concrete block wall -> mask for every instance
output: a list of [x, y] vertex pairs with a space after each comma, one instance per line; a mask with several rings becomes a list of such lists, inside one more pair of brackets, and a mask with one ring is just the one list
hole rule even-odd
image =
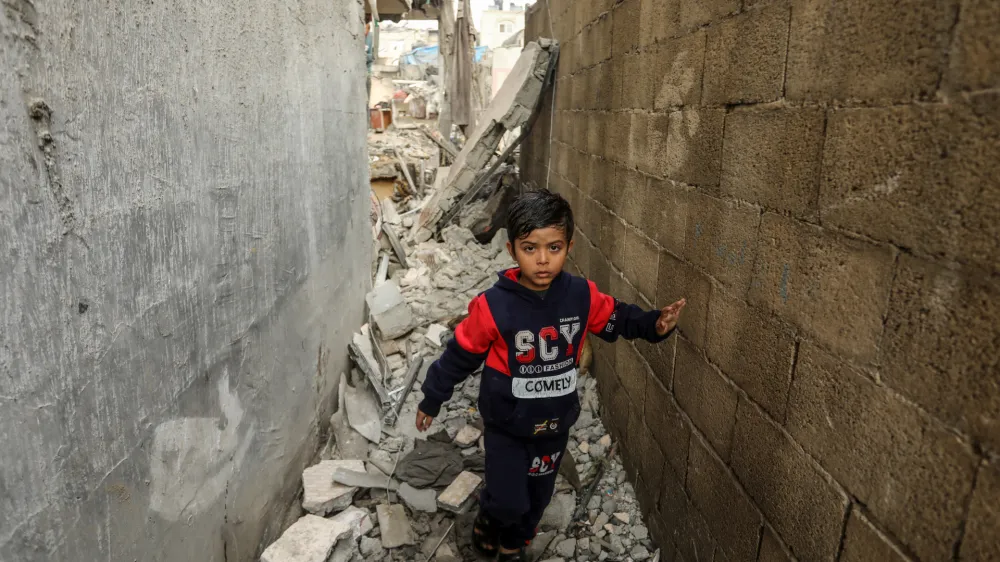
[[523, 151], [522, 167], [529, 180], [564, 194], [575, 209], [578, 227], [571, 268], [623, 300], [659, 308], [684, 295], [689, 300], [677, 338], [662, 346], [623, 342], [597, 346], [595, 371], [605, 406], [603, 416], [619, 442], [654, 535], [669, 560], [1000, 560], [1000, 260], [1000, 19], [989, 1], [675, 0], [541, 0], [527, 14], [526, 38], [555, 37], [562, 45], [556, 87]]

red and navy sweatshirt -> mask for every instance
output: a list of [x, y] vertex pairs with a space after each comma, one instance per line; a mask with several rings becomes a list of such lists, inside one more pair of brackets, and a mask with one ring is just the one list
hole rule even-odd
[[516, 268], [501, 272], [497, 283], [471, 301], [468, 316], [457, 327], [442, 356], [430, 367], [422, 389], [425, 398], [419, 404], [420, 410], [432, 417], [438, 416], [442, 404], [451, 398], [454, 388], [485, 362], [480, 389], [479, 408], [485, 423], [516, 437], [547, 437], [568, 432], [579, 416], [580, 406], [577, 391], [577, 369], [584, 340], [589, 333], [611, 343], [620, 337], [660, 342], [671, 334], [660, 336], [655, 332], [659, 311], [645, 311], [635, 305], [623, 303], [599, 291], [592, 281], [562, 272], [554, 278], [544, 298], [518, 283], [520, 270]]

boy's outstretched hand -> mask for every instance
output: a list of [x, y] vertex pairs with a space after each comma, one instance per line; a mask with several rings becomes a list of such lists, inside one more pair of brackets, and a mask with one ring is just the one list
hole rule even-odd
[[418, 409], [416, 416], [416, 427], [418, 431], [423, 432], [427, 430], [430, 426], [433, 420], [433, 417], [429, 416], [423, 412]]
[[682, 311], [686, 304], [686, 299], [683, 298], [661, 309], [659, 318], [656, 323], [656, 328], [658, 336], [663, 336], [676, 326]]

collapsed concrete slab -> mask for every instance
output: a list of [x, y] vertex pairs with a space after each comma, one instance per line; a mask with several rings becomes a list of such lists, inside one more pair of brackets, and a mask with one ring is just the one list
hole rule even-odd
[[526, 44], [517, 62], [452, 165], [443, 188], [437, 190], [424, 207], [418, 220], [419, 228], [415, 237], [417, 241], [428, 240], [444, 216], [472, 186], [478, 175], [484, 171], [505, 133], [527, 124], [542, 94], [550, 64], [557, 53], [556, 43], [550, 40], [543, 39]]
[[295, 523], [276, 541], [265, 550], [261, 557], [261, 562], [325, 562], [339, 539], [350, 530], [344, 526], [334, 521], [313, 515], [305, 515]]

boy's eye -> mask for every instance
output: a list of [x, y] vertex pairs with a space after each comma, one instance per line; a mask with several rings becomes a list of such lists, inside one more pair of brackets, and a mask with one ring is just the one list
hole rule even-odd
[[557, 252], [561, 250], [561, 246], [557, 244], [553, 244], [555, 245], [551, 245], [549, 249], [553, 252]]

